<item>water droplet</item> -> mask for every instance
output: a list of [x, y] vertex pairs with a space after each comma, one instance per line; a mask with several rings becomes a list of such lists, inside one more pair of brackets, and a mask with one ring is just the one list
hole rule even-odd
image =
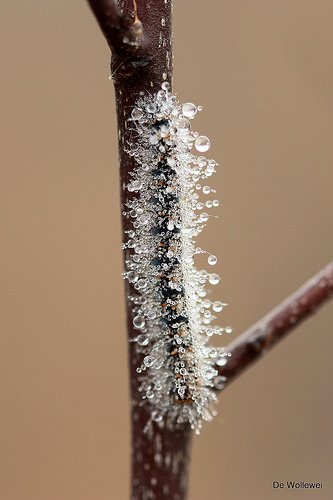
[[156, 108], [155, 104], [151, 103], [149, 103], [146, 107], [147, 112], [152, 114], [156, 112]]
[[134, 120], [140, 120], [143, 116], [143, 111], [139, 108], [136, 107], [132, 110], [131, 115]]
[[198, 110], [196, 106], [192, 103], [185, 103], [182, 107], [182, 112], [185, 117], [190, 118], [194, 118]]
[[210, 255], [207, 260], [208, 260], [208, 264], [210, 265], [214, 265], [216, 264], [218, 260], [216, 256], [214, 255]]
[[188, 133], [190, 130], [190, 123], [188, 119], [186, 118], [182, 118], [184, 119], [180, 119], [178, 123], [178, 130], [179, 134], [184, 135], [188, 134]]
[[216, 364], [219, 366], [224, 366], [226, 365], [228, 360], [227, 359], [226, 357], [222, 357], [218, 359], [217, 358]]
[[227, 326], [225, 329], [225, 333], [230, 334], [234, 331], [233, 330], [230, 326]]
[[145, 356], [143, 362], [146, 367], [151, 367], [154, 363], [155, 359], [154, 358], [150, 356], [146, 356], [146, 358]]
[[219, 205], [219, 200], [215, 199], [216, 200], [212, 200], [214, 201], [212, 202], [214, 207], [218, 207]]
[[136, 180], [133, 180], [127, 187], [128, 191], [132, 192], [135, 191], [139, 191], [142, 187], [142, 183], [140, 181]]
[[168, 91], [170, 88], [170, 83], [166, 81], [164, 81], [161, 86], [163, 90]]
[[143, 226], [147, 224], [149, 221], [149, 216], [147, 214], [143, 214], [139, 216], [137, 220], [138, 220], [139, 224]]
[[203, 193], [205, 194], [209, 194], [211, 190], [212, 189], [208, 186], [204, 186], [203, 189]]
[[148, 345], [149, 341], [149, 337], [145, 334], [141, 334], [137, 336], [136, 341], [140, 346], [144, 346]]
[[223, 303], [219, 301], [215, 301], [212, 306], [213, 311], [218, 312], [222, 311], [222, 308], [223, 310], [224, 304]]
[[214, 273], [209, 275], [209, 279], [208, 280], [211, 285], [217, 285], [219, 283], [220, 279], [220, 278], [216, 273], [215, 275]]
[[165, 97], [165, 92], [162, 90], [161, 90], [157, 92], [157, 96], [162, 100], [165, 99], [166, 95]]
[[145, 320], [143, 316], [135, 316], [133, 319], [133, 323], [134, 327], [138, 329], [142, 329], [145, 325]]
[[224, 388], [225, 384], [225, 377], [220, 376], [216, 376], [214, 379], [214, 385], [216, 389], [221, 390]]
[[195, 144], [195, 148], [200, 152], [205, 152], [209, 150], [210, 146], [210, 140], [205, 136], [200, 136], [198, 137], [197, 137], [194, 144]]
[[207, 163], [207, 159], [203, 156], [199, 156], [197, 159], [197, 163], [200, 168], [203, 168]]
[[131, 283], [133, 283], [137, 281], [138, 280], [138, 276], [137, 272], [133, 271], [129, 271], [127, 275], [128, 281]]

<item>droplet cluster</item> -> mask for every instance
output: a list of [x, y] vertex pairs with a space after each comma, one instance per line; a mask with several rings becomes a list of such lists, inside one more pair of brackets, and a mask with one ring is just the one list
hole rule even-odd
[[[230, 327], [223, 328], [214, 324], [215, 314], [221, 312], [226, 304], [209, 299], [206, 285], [217, 285], [221, 280], [217, 273], [195, 268], [195, 254], [207, 254], [209, 267], [217, 264], [217, 256], [209, 254], [196, 245], [196, 239], [211, 216], [206, 210], [219, 206], [219, 201], [215, 197], [215, 190], [206, 184], [218, 165], [215, 161], [201, 155], [210, 149], [210, 139], [191, 130], [191, 121], [201, 108], [191, 103], [180, 104], [177, 99], [169, 90], [170, 86], [164, 81], [160, 90], [154, 96], [142, 96], [133, 109], [127, 125], [132, 131], [132, 139], [127, 152], [135, 158], [135, 167], [126, 186], [127, 192], [132, 193], [125, 205], [124, 215], [129, 219], [131, 228], [126, 231], [127, 239], [123, 246], [127, 253], [125, 277], [131, 285], [130, 297], [133, 326], [137, 334], [134, 339], [136, 351], [142, 361], [136, 369], [139, 378], [140, 404], [150, 404], [151, 420], [172, 428], [187, 421], [196, 432], [200, 431], [202, 420], [209, 420], [215, 415], [216, 389], [222, 389], [225, 380], [218, 373], [216, 367], [225, 364], [228, 354], [222, 349], [207, 344], [210, 337], [232, 332]], [[205, 199], [199, 200], [200, 191]]]

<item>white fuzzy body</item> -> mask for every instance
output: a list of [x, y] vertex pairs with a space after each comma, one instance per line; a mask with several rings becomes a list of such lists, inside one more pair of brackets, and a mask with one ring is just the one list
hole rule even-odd
[[[231, 329], [213, 325], [215, 312], [222, 310], [225, 304], [207, 298], [206, 283], [214, 285], [219, 282], [219, 275], [195, 268], [195, 254], [204, 253], [196, 244], [195, 238], [204, 227], [209, 217], [205, 209], [219, 205], [217, 200], [200, 202], [198, 192], [202, 189], [204, 194], [215, 191], [208, 186], [203, 186], [199, 183], [212, 175], [217, 165], [215, 161], [192, 153], [193, 146], [200, 152], [208, 151], [210, 143], [207, 138], [191, 132], [190, 121], [199, 109], [190, 103], [181, 106], [175, 97], [168, 91], [168, 84], [164, 82], [160, 91], [155, 95], [141, 98], [133, 110], [128, 125], [133, 131], [132, 141], [127, 152], [135, 158], [136, 167], [126, 189], [136, 195], [127, 203], [126, 214], [133, 224], [123, 248], [130, 249], [124, 276], [133, 286], [134, 291], [130, 297], [134, 328], [138, 331], [135, 340], [137, 352], [142, 356], [142, 364], [136, 368], [140, 382], [141, 401], [148, 402], [151, 408], [151, 420], [170, 427], [188, 421], [193, 429], [199, 432], [202, 420], [210, 420], [215, 413], [212, 407], [216, 399], [216, 388], [223, 387], [223, 378], [217, 375], [216, 364], [224, 365], [227, 355], [223, 349], [207, 345], [208, 339], [215, 334], [230, 333]], [[208, 256], [208, 262], [213, 265], [217, 262], [216, 256]]]

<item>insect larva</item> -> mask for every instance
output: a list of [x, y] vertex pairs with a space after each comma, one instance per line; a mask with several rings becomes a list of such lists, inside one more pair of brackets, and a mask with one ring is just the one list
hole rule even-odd
[[[218, 163], [192, 153], [193, 146], [200, 154], [209, 150], [210, 140], [191, 131], [190, 121], [200, 109], [191, 103], [181, 105], [169, 91], [169, 84], [165, 81], [156, 95], [140, 98], [133, 109], [130, 120], [133, 131], [133, 139], [127, 152], [134, 157], [136, 166], [127, 185], [127, 190], [136, 195], [126, 203], [126, 214], [132, 225], [124, 246], [129, 252], [124, 276], [132, 285], [133, 292], [129, 298], [132, 304], [133, 326], [139, 332], [135, 339], [137, 352], [142, 356], [142, 364], [137, 367], [142, 400], [151, 406], [151, 420], [171, 428], [188, 421], [196, 432], [200, 431], [202, 420], [210, 420], [215, 413], [213, 406], [217, 399], [215, 388], [221, 388], [223, 382], [216, 369], [216, 362], [223, 364], [227, 354], [224, 349], [210, 346], [206, 342], [213, 335], [220, 335], [227, 330], [213, 324], [215, 318], [214, 313], [221, 311], [226, 304], [217, 301], [213, 302], [207, 297], [206, 284], [217, 285], [220, 280], [219, 275], [195, 268], [194, 255], [206, 252], [196, 246], [195, 239], [210, 218], [205, 209], [218, 206], [218, 200], [200, 202], [198, 193], [202, 190], [203, 195], [216, 192], [208, 186], [201, 187], [200, 181], [208, 179], [214, 172]], [[215, 265], [217, 261], [215, 256], [209, 255], [208, 264]]]

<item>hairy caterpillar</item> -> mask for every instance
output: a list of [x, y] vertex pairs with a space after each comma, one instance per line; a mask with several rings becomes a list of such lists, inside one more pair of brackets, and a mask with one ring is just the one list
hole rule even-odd
[[[191, 131], [190, 121], [201, 108], [189, 103], [181, 105], [171, 93], [167, 82], [163, 82], [161, 90], [152, 96], [142, 96], [133, 108], [129, 122], [133, 132], [133, 139], [127, 152], [134, 157], [136, 166], [126, 187], [135, 196], [126, 203], [126, 216], [130, 219], [132, 227], [127, 231], [128, 239], [122, 247], [130, 250], [124, 277], [133, 285], [134, 293], [129, 296], [132, 306], [133, 327], [137, 330], [136, 349], [142, 356], [142, 363], [136, 370], [140, 379], [140, 393], [143, 401], [151, 406], [151, 420], [172, 428], [178, 423], [188, 422], [196, 432], [200, 432], [202, 420], [210, 420], [216, 413], [212, 406], [216, 401], [215, 388], [222, 388], [224, 380], [218, 375], [216, 364], [224, 365], [227, 354], [224, 349], [206, 345], [210, 336], [231, 333], [231, 327], [222, 328], [212, 324], [216, 318], [214, 314], [221, 311], [226, 304], [219, 301], [212, 301], [207, 297], [206, 284], [215, 285], [220, 281], [219, 275], [195, 268], [194, 255], [205, 252], [196, 246], [195, 237], [201, 232], [210, 216], [204, 209], [219, 206], [218, 200], [199, 201], [199, 191], [205, 195], [216, 192], [208, 186], [202, 186], [198, 181], [207, 179], [214, 173], [217, 163], [192, 153], [193, 146], [200, 154], [209, 150], [210, 140]], [[218, 261], [214, 255], [208, 255], [208, 263], [213, 266]]]

